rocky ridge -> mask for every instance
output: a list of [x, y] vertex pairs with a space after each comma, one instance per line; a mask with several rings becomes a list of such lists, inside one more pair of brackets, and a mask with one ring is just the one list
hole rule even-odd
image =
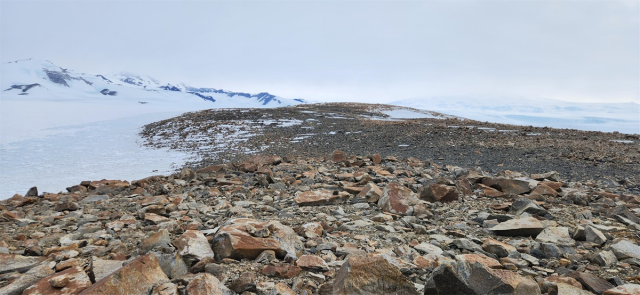
[[57, 194], [39, 194], [36, 189], [0, 202], [0, 294], [393, 294], [638, 294], [640, 290], [640, 199], [630, 184], [613, 184], [605, 179], [569, 181], [556, 171], [533, 174], [506, 170], [495, 172], [441, 164], [409, 157], [404, 159], [376, 154], [360, 157], [336, 150], [323, 157], [256, 156], [248, 160], [212, 165], [194, 171], [186, 168], [172, 176], [155, 176], [130, 182], [121, 180], [85, 181]]

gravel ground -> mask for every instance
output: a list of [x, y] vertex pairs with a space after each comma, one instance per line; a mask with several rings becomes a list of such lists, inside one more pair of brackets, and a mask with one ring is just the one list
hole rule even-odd
[[[252, 154], [324, 156], [335, 150], [362, 155], [378, 153], [383, 156], [412, 157], [441, 165], [445, 164], [466, 167], [479, 167], [493, 173], [506, 170], [540, 173], [555, 170], [571, 181], [603, 178], [622, 184], [636, 191], [640, 188], [637, 184], [640, 179], [640, 137], [635, 135], [509, 125], [481, 122], [429, 112], [424, 112], [435, 118], [393, 120], [382, 112], [398, 108], [386, 105], [343, 103], [327, 103], [272, 109], [219, 109], [188, 113], [181, 116], [147, 125], [141, 134], [147, 141], [148, 146], [173, 148], [194, 153], [198, 158], [187, 165], [196, 168], [212, 164], [241, 160]], [[406, 111], [422, 111], [402, 108]], [[278, 120], [289, 123], [277, 124]]]

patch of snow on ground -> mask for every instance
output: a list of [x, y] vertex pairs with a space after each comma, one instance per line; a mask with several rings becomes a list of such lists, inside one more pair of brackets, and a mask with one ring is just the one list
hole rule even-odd
[[169, 173], [183, 165], [190, 158], [187, 154], [166, 149], [153, 149], [140, 147], [139, 126], [175, 115], [176, 114], [149, 114], [72, 126], [67, 127], [75, 132], [53, 134], [0, 145], [0, 199], [8, 198], [16, 194], [25, 194], [30, 187], [37, 186], [40, 192], [49, 192], [54, 193], [65, 191], [66, 187], [77, 184], [84, 180], [116, 179], [132, 181], [153, 175]]

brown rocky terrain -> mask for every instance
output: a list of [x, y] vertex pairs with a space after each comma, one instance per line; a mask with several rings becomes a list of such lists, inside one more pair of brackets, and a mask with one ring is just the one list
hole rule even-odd
[[[382, 121], [354, 117], [379, 117], [380, 106], [361, 105], [341, 113], [336, 109], [345, 105], [324, 105], [326, 117], [311, 121], [300, 119], [304, 114], [316, 117], [320, 110], [300, 107], [297, 115], [247, 123], [254, 116], [265, 116], [254, 110], [223, 110], [194, 113], [148, 126], [144, 132], [152, 145], [166, 145], [173, 136], [183, 137], [172, 148], [200, 150], [199, 169], [184, 168], [177, 174], [130, 181], [118, 180], [85, 181], [57, 194], [39, 194], [36, 188], [0, 203], [0, 294], [438, 294], [640, 294], [640, 208], [637, 143], [618, 143], [610, 140], [630, 139], [624, 135], [510, 126], [473, 122], [474, 128], [450, 128], [471, 122], [453, 118]], [[285, 142], [299, 136], [297, 132], [317, 133], [287, 147]], [[357, 153], [325, 150], [337, 146], [356, 149]], [[452, 155], [465, 142], [470, 155]], [[212, 122], [209, 116], [230, 118], [223, 122]], [[536, 152], [529, 158], [521, 154], [524, 150]], [[222, 137], [201, 135], [230, 132]], [[307, 127], [309, 121], [316, 124], [312, 132]], [[556, 157], [561, 154], [581, 155], [574, 157]], [[281, 157], [268, 154], [279, 150]]]

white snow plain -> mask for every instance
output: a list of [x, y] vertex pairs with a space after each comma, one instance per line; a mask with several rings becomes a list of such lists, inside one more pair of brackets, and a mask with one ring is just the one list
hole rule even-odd
[[479, 96], [471, 96], [467, 97], [437, 97], [406, 99], [389, 103], [393, 105], [404, 106], [438, 112], [474, 120], [528, 126], [576, 129], [582, 130], [609, 132], [617, 131], [622, 133], [635, 134], [640, 134], [640, 105], [636, 103], [583, 103], [537, 98], [509, 97]]

